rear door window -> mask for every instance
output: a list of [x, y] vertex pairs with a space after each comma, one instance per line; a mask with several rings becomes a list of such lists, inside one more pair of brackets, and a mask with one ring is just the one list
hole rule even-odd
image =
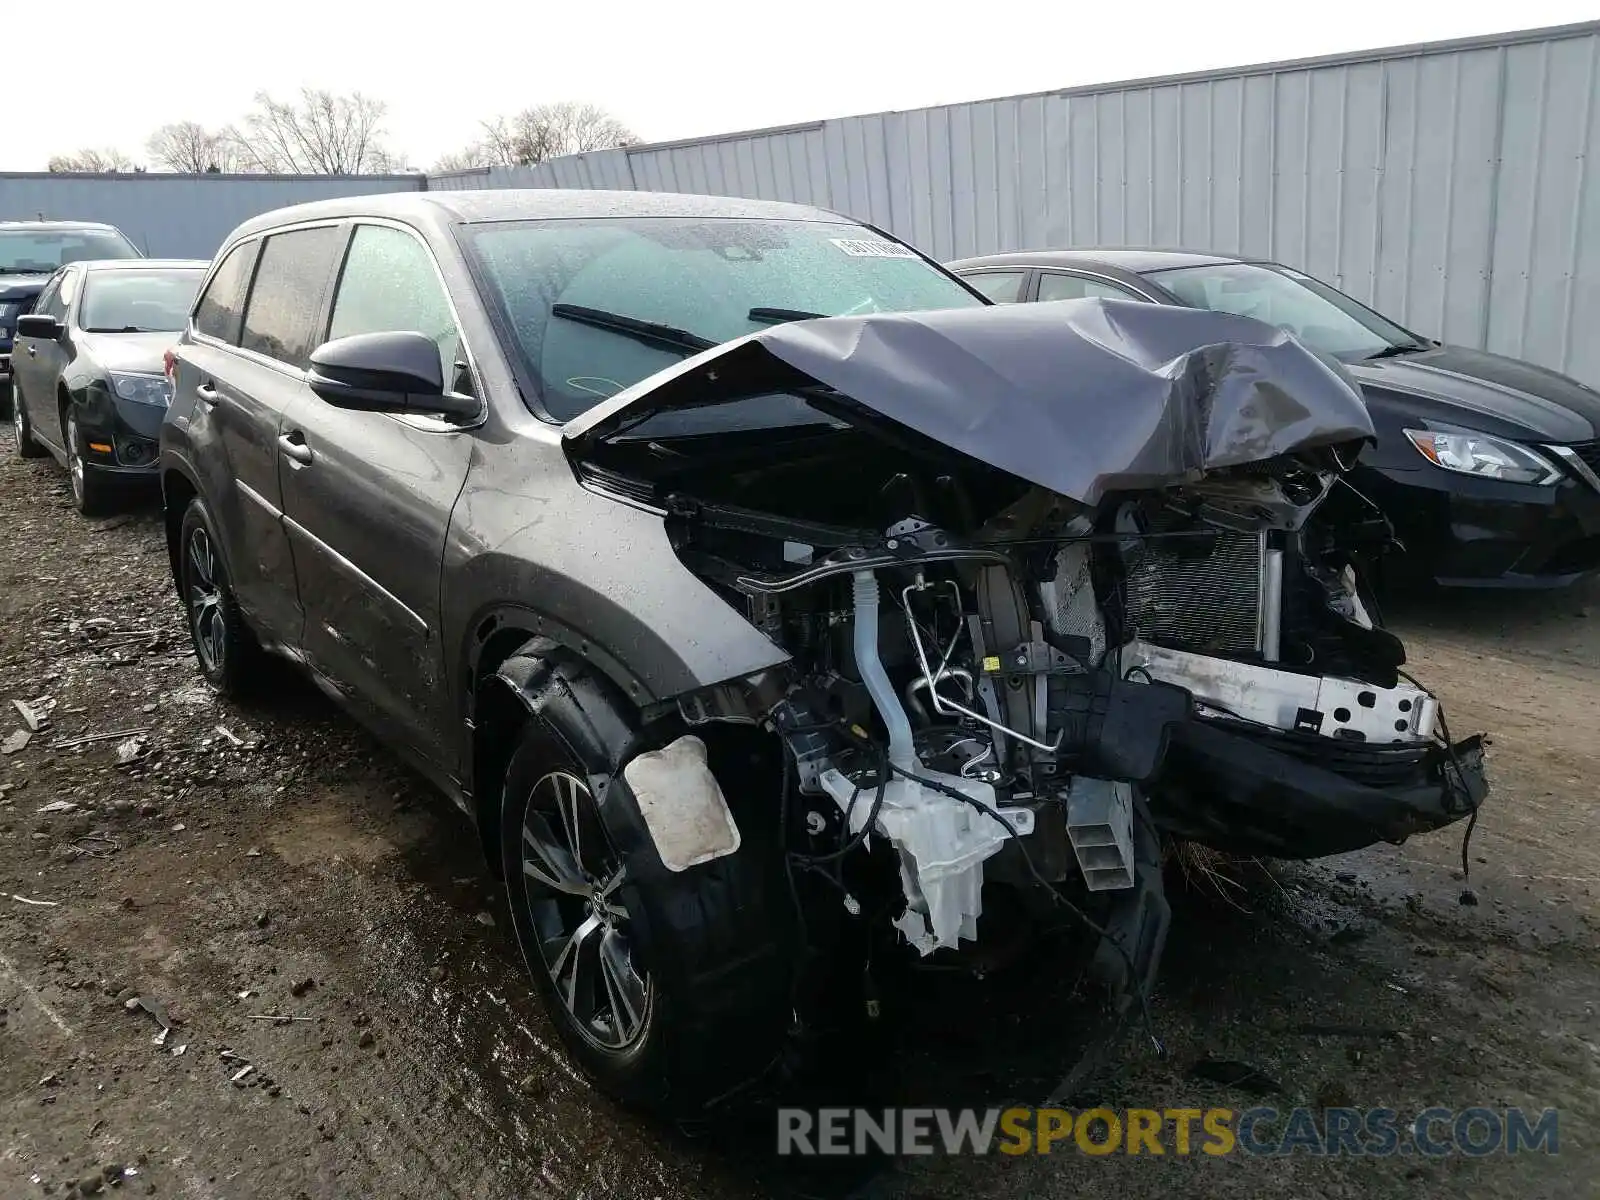
[[323, 226], [275, 234], [265, 239], [243, 320], [240, 346], [297, 368], [308, 366], [313, 333], [344, 232], [340, 226]]
[[440, 352], [442, 379], [460, 391], [467, 377], [457, 378], [457, 362], [464, 359], [456, 321], [429, 251], [415, 236], [391, 226], [358, 225], [353, 236], [339, 282], [327, 338], [331, 339], [367, 333], [404, 331], [421, 333], [435, 342]]
[[254, 239], [233, 247], [210, 280], [194, 311], [195, 332], [237, 345], [246, 292], [260, 242]]

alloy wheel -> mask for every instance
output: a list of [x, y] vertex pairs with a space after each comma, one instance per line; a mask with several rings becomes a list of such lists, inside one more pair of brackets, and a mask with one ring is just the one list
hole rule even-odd
[[522, 882], [535, 944], [556, 993], [586, 1040], [611, 1052], [629, 1048], [646, 1031], [652, 1000], [649, 975], [637, 967], [629, 916], [619, 894], [626, 872], [606, 833], [590, 788], [584, 780], [564, 770], [542, 775], [531, 790], [522, 821]]
[[12, 419], [14, 433], [19, 449], [26, 434], [25, 418], [22, 410], [20, 396], [13, 384], [12, 402], [13, 412]]
[[79, 433], [76, 415], [69, 413], [65, 431], [69, 469], [74, 498], [81, 508], [85, 493], [85, 469], [79, 439]]
[[203, 666], [209, 674], [219, 671], [224, 663], [226, 651], [224, 622], [221, 607], [221, 594], [215, 555], [207, 530], [197, 526], [191, 532], [185, 548], [186, 562], [186, 596], [195, 647]]

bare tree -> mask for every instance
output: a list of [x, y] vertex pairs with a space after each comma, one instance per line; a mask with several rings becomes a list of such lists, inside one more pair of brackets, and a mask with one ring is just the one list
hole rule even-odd
[[485, 168], [491, 165], [489, 155], [481, 143], [475, 143], [460, 150], [447, 153], [437, 159], [432, 169], [439, 173], [462, 172]]
[[483, 123], [483, 137], [479, 142], [441, 158], [436, 170], [459, 170], [482, 166], [530, 166], [564, 155], [637, 144], [641, 140], [617, 118], [598, 106], [582, 102], [564, 101], [530, 107], [514, 115], [497, 117]]
[[125, 172], [134, 170], [134, 160], [127, 153], [115, 148], [84, 148], [75, 153], [51, 156], [46, 165], [51, 173], [102, 173]]
[[256, 107], [244, 117], [243, 127], [229, 127], [218, 134], [230, 144], [238, 165], [244, 170], [275, 173], [347, 175], [380, 173], [395, 169], [396, 159], [386, 146], [382, 120], [386, 110], [383, 102], [355, 93], [344, 95], [306, 87], [296, 101], [278, 101], [265, 91], [256, 95]]
[[147, 153], [155, 164], [170, 171], [184, 173], [219, 173], [236, 171], [239, 167], [235, 138], [226, 129], [214, 132], [193, 121], [183, 121], [160, 126], [147, 141]]

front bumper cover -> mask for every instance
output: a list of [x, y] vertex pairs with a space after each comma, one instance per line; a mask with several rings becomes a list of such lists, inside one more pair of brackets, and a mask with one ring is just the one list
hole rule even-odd
[[1389, 515], [1409, 561], [1413, 560], [1428, 575], [1444, 586], [1535, 588], [1566, 586], [1600, 569], [1600, 490], [1575, 474], [1550, 487], [1511, 483], [1430, 469], [1359, 469], [1350, 479]]
[[[127, 476], [147, 476], [157, 473], [160, 427], [166, 411], [164, 407], [127, 400], [114, 396], [102, 386], [96, 385], [82, 390], [78, 410], [79, 427], [85, 442], [85, 464], [103, 473]], [[110, 445], [115, 448], [108, 452], [95, 449], [96, 445]]]
[[1317, 858], [1358, 849], [1380, 842], [1397, 843], [1416, 833], [1442, 828], [1476, 811], [1488, 793], [1482, 736], [1469, 737], [1452, 745], [1386, 746], [1202, 720], [1177, 726], [1163, 775], [1149, 797], [1152, 814], [1163, 832], [1231, 853], [1290, 859]]

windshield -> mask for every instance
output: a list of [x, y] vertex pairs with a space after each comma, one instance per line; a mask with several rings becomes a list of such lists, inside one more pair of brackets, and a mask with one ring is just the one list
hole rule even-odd
[[983, 305], [983, 301], [950, 276], [902, 246], [858, 226], [843, 223], [713, 218], [607, 218], [467, 225], [466, 242], [513, 337], [514, 346], [552, 418], [563, 421], [707, 345], [721, 343], [790, 319]]
[[87, 260], [139, 258], [139, 251], [115, 230], [80, 230], [40, 229], [27, 231], [0, 230], [0, 274], [50, 274], [63, 264]]
[[78, 323], [86, 332], [160, 332], [177, 331], [183, 328], [204, 273], [204, 268], [90, 270], [87, 274]]
[[1275, 264], [1223, 263], [1148, 272], [1147, 276], [1190, 306], [1252, 317], [1286, 329], [1311, 348], [1344, 360], [1359, 360], [1400, 348], [1421, 348], [1426, 345], [1413, 334], [1310, 276]]

